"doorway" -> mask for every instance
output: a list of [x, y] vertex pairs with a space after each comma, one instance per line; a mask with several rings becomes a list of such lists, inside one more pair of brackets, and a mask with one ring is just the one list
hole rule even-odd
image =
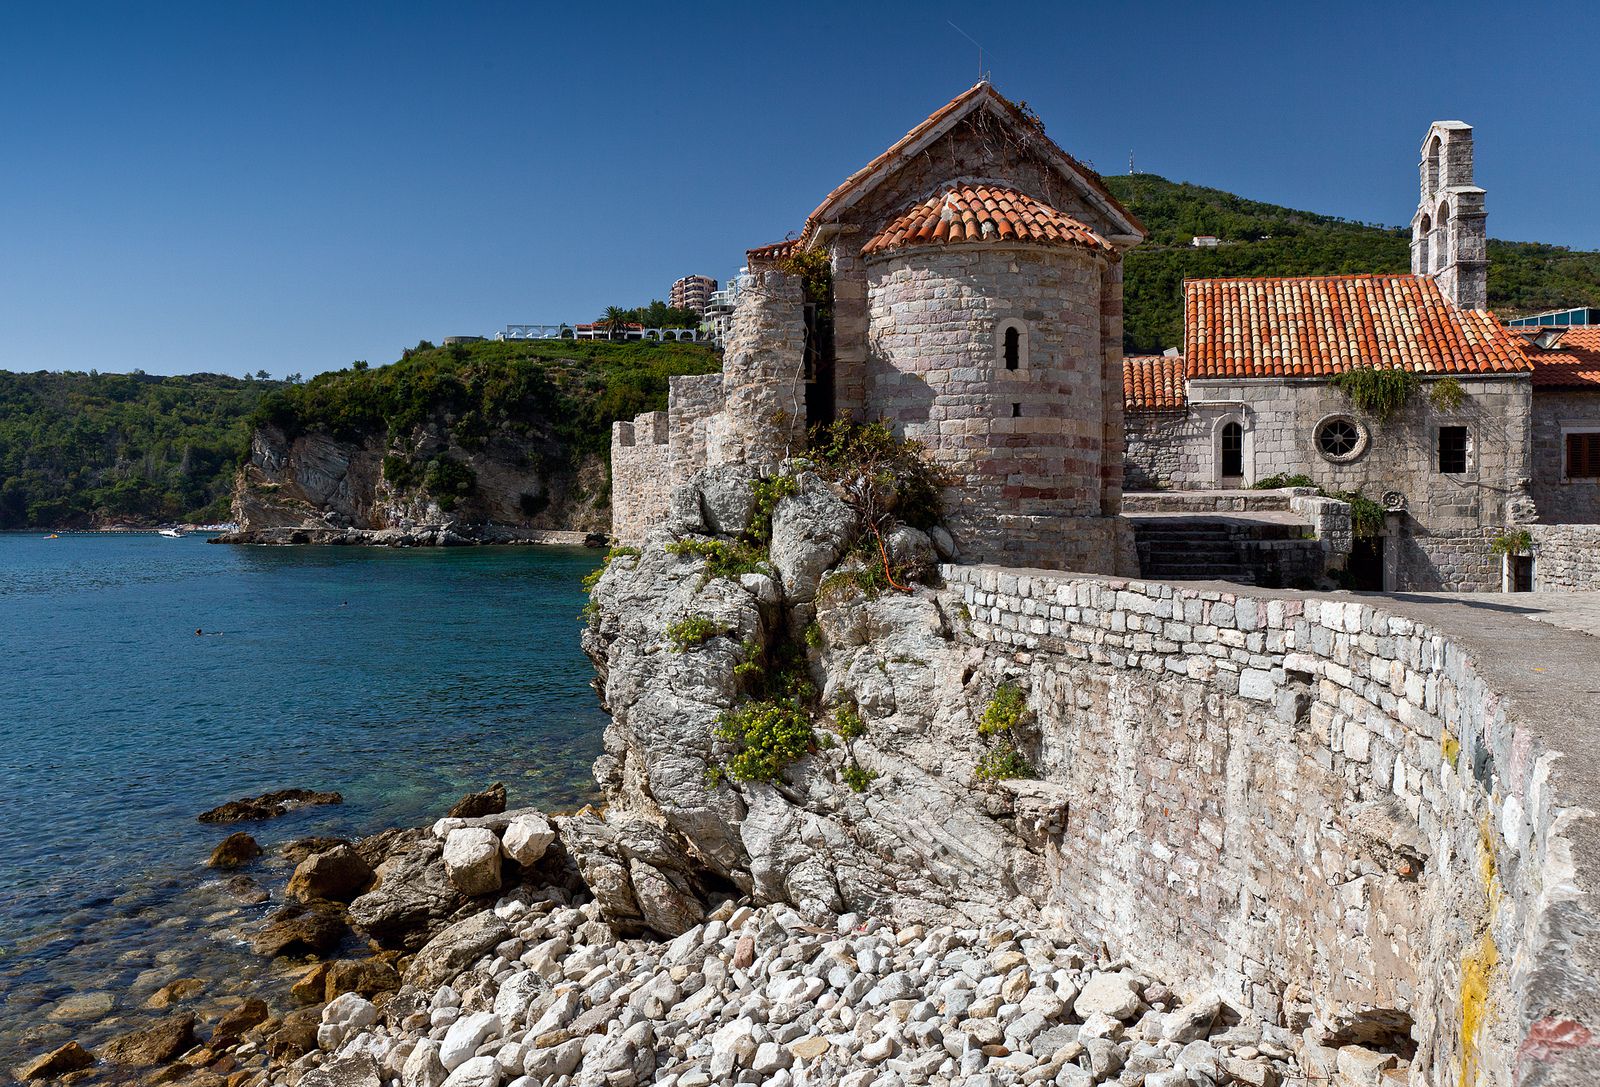
[[1517, 554], [1508, 556], [1508, 579], [1511, 592], [1534, 592], [1534, 560], [1533, 555]]
[[1221, 477], [1226, 480], [1243, 479], [1243, 428], [1239, 422], [1228, 422], [1223, 425], [1220, 435]]
[[1357, 591], [1383, 591], [1384, 548], [1386, 537], [1374, 537], [1358, 538], [1354, 540], [1346, 568], [1348, 588]]

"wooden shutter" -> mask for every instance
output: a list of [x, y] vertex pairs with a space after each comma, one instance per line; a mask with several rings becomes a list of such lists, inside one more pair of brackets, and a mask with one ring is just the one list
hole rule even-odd
[[1569, 433], [1566, 437], [1566, 477], [1571, 478], [1593, 478], [1600, 477], [1600, 432], [1592, 433]]

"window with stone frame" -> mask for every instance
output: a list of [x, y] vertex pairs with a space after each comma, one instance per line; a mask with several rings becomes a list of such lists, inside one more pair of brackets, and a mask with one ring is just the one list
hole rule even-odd
[[1600, 478], [1600, 431], [1568, 432], [1565, 436], [1565, 478], [1586, 479]]
[[1017, 319], [1007, 318], [997, 322], [995, 328], [996, 366], [1012, 372], [1026, 367], [1028, 362], [1028, 331], [1025, 323]]
[[1437, 471], [1444, 474], [1464, 473], [1468, 471], [1470, 442], [1467, 426], [1441, 426], [1438, 431]]

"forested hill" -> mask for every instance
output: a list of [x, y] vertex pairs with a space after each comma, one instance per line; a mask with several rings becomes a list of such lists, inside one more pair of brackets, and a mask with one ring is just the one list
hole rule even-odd
[[[1250, 200], [1217, 189], [1172, 182], [1151, 173], [1104, 178], [1110, 190], [1148, 227], [1150, 239], [1127, 255], [1125, 273], [1125, 346], [1130, 352], [1151, 353], [1182, 345], [1182, 282], [1186, 278], [1364, 273], [1404, 273], [1410, 271], [1409, 230], [1361, 223]], [[1489, 240], [1489, 304], [1502, 317], [1580, 305], [1600, 306], [1600, 252], [1570, 250], [1557, 245]], [[1222, 243], [1215, 249], [1193, 249], [1190, 243], [1195, 235], [1216, 235]]]
[[179, 377], [75, 373], [0, 373], [0, 529], [227, 521], [237, 471], [248, 455], [254, 427], [269, 423], [288, 433], [323, 432], [341, 440], [408, 433], [422, 425], [440, 421], [463, 446], [481, 445], [492, 436], [522, 428], [541, 428], [551, 433], [554, 454], [563, 459], [607, 456], [611, 421], [665, 406], [668, 375], [711, 371], [720, 364], [715, 353], [699, 345], [552, 341], [487, 342], [444, 348], [421, 344], [390, 366], [329, 371], [301, 385], [206, 374]]
[[225, 520], [234, 472], [247, 451], [251, 427], [247, 417], [282, 383], [209, 374], [169, 377], [142, 374], [16, 373], [0, 371], [0, 529]]

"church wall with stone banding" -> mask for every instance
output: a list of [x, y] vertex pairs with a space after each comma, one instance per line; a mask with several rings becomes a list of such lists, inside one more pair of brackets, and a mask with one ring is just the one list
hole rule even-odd
[[946, 566], [941, 572], [970, 615], [967, 636], [985, 651], [1026, 670], [1040, 776], [1065, 788], [1067, 817], [1052, 851], [1053, 901], [1065, 922], [1165, 976], [1210, 989], [1279, 1023], [1359, 1033], [1411, 1019], [1428, 1083], [1520, 1083], [1518, 1048], [1562, 1014], [1528, 980], [1573, 951], [1555, 918], [1564, 910], [1567, 932], [1593, 931], [1589, 857], [1575, 879], [1566, 831], [1576, 815], [1557, 794], [1558, 757], [1481, 674], [1469, 652], [1435, 629], [1361, 602], [1236, 594], [986, 567]]

